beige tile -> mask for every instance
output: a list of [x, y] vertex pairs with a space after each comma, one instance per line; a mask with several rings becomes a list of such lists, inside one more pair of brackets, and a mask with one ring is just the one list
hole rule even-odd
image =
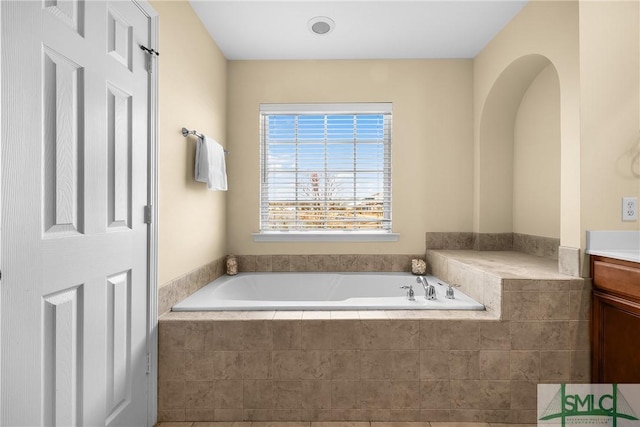
[[515, 412], [517, 416], [517, 422], [521, 424], [529, 425], [533, 424], [536, 425], [537, 419], [537, 410], [518, 410], [512, 412]]
[[430, 427], [489, 427], [489, 423], [479, 422], [432, 422]]
[[268, 422], [274, 421], [275, 414], [273, 409], [244, 409], [243, 412], [242, 419], [246, 421], [257, 421], [255, 422], [270, 421]]
[[451, 386], [449, 380], [427, 380], [425, 381], [420, 381], [420, 409], [451, 409]]
[[461, 350], [451, 350], [449, 354], [449, 374], [451, 379], [463, 379], [468, 380], [479, 379], [480, 374], [479, 371], [479, 351]]
[[451, 409], [482, 409], [482, 395], [479, 393], [481, 381], [477, 380], [451, 380]]
[[307, 268], [307, 261], [308, 255], [289, 255], [290, 265], [290, 271], [295, 272], [304, 272], [308, 271]]
[[214, 380], [214, 353], [210, 352], [187, 352], [185, 355], [185, 379], [189, 381], [193, 381]]
[[184, 351], [185, 347], [186, 330], [186, 326], [184, 322], [175, 322], [161, 321], [159, 324], [158, 340], [159, 352], [173, 351], [175, 352]]
[[243, 409], [243, 380], [215, 380], [214, 407], [218, 409]]
[[[243, 405], [244, 409], [269, 409], [273, 408], [274, 386], [272, 380], [245, 380], [243, 390]], [[248, 418], [252, 420], [256, 418]], [[255, 412], [253, 416], [257, 415]]]
[[479, 354], [479, 361], [480, 379], [505, 380], [510, 379], [510, 351], [501, 351], [481, 350]]
[[371, 427], [430, 427], [429, 422], [371, 422]]
[[313, 380], [311, 379], [319, 380], [323, 379], [327, 380], [331, 379], [331, 350], [303, 350], [301, 353], [301, 371], [300, 378], [308, 380]]
[[396, 350], [406, 349], [407, 350], [416, 350], [420, 348], [420, 324], [418, 320], [396, 320], [392, 322], [388, 322], [389, 334], [389, 348]]
[[409, 272], [411, 269], [411, 263], [412, 255], [391, 255], [391, 272]]
[[391, 397], [391, 382], [387, 380], [361, 380], [359, 385], [360, 385], [359, 391], [360, 403], [362, 409], [378, 409], [389, 408]]
[[506, 315], [506, 319], [518, 321], [535, 320], [540, 320], [540, 294], [537, 292], [510, 292], [505, 293]]
[[243, 348], [246, 350], [262, 350], [264, 351], [273, 349], [272, 326], [274, 322], [267, 320], [254, 320], [242, 322], [243, 328]]
[[517, 420], [517, 416], [515, 412], [509, 409], [505, 410], [482, 410], [482, 421], [491, 423], [492, 425], [495, 423], [512, 423]]
[[185, 351], [205, 351], [205, 339], [208, 333], [212, 332], [214, 325], [212, 322], [188, 322], [185, 326]]
[[185, 393], [184, 406], [186, 409], [193, 408], [205, 408], [214, 409], [214, 395], [215, 387], [213, 381], [185, 381]]
[[450, 339], [449, 326], [450, 322], [438, 320], [419, 320], [419, 349], [425, 349], [450, 350]]
[[271, 272], [273, 268], [273, 263], [272, 256], [270, 255], [260, 255], [256, 256], [256, 264], [255, 268], [257, 272]]
[[570, 377], [572, 382], [579, 383], [589, 383], [591, 378], [591, 351], [571, 351], [571, 358]]
[[158, 409], [160, 410], [183, 409], [185, 402], [185, 381], [164, 381], [159, 383], [158, 388]]
[[274, 379], [287, 380], [285, 379], [293, 380], [301, 379], [302, 367], [301, 351], [295, 350], [289, 351], [272, 351], [272, 374]]
[[571, 347], [569, 339], [570, 339], [569, 321], [541, 321], [540, 344], [540, 349], [545, 350], [569, 350]]
[[569, 330], [570, 350], [590, 350], [590, 339], [589, 335], [590, 331], [589, 325], [589, 321], [579, 321], [569, 321]]
[[185, 380], [185, 352], [166, 351], [158, 354], [158, 381], [175, 380]]
[[427, 422], [448, 422], [450, 418], [450, 410], [444, 409], [420, 409], [420, 420]]
[[375, 380], [389, 379], [392, 360], [390, 351], [382, 350], [362, 350], [360, 353], [360, 379]]
[[312, 422], [310, 427], [369, 427], [369, 422]]
[[243, 322], [239, 321], [225, 321], [223, 322], [217, 322], [213, 332], [213, 340], [207, 339], [206, 346], [206, 351], [231, 350], [243, 350]]
[[540, 322], [510, 322], [511, 346], [511, 350], [538, 350], [540, 347], [540, 339], [541, 327]]
[[449, 327], [450, 339], [450, 349], [455, 350], [479, 350], [479, 322], [475, 321], [456, 321], [450, 323]]
[[490, 423], [490, 427], [535, 427], [538, 425], [536, 424], [525, 424], [507, 423]]
[[298, 380], [292, 381], [273, 381], [273, 409], [298, 409], [302, 407], [302, 382]]
[[333, 380], [331, 382], [331, 406], [332, 410], [337, 409], [360, 409], [359, 390], [359, 381]]
[[339, 255], [339, 266], [338, 264], [339, 271], [348, 272], [354, 272], [358, 271], [358, 255]]
[[536, 409], [537, 395], [537, 383], [525, 381], [511, 381], [511, 410], [531, 410]]
[[268, 421], [266, 422], [253, 422], [251, 427], [309, 427], [311, 422], [291, 421], [282, 421], [276, 422]]
[[571, 351], [540, 351], [540, 379], [543, 381], [549, 381], [568, 382], [571, 378]]
[[476, 409], [452, 409], [450, 412], [450, 420], [456, 420], [457, 423], [466, 423], [481, 424], [484, 420], [483, 416], [485, 411]]
[[237, 255], [238, 268], [238, 272], [256, 272], [256, 255]]
[[530, 351], [511, 351], [510, 372], [510, 378], [513, 380], [538, 381], [540, 378], [540, 352], [536, 350]]
[[302, 319], [305, 320], [330, 320], [331, 316], [330, 315], [331, 311], [304, 311], [303, 314]]
[[[272, 324], [273, 344], [273, 350], [282, 350], [301, 349], [301, 333], [302, 335], [301, 326], [302, 322], [294, 320], [274, 320]], [[300, 318], [303, 316], [300, 313]]]
[[268, 351], [248, 351], [242, 353], [243, 360], [242, 377], [245, 379], [272, 379], [272, 352]]
[[[243, 419], [243, 409], [216, 409], [215, 412], [214, 417], [214, 421], [235, 423], [250, 424], [250, 422], [239, 422], [233, 420], [238, 420]], [[240, 425], [240, 427], [248, 427], [245, 425]]]
[[358, 409], [332, 409], [331, 413], [331, 417], [334, 422], [351, 421], [355, 421], [363, 419], [362, 410]]
[[[306, 320], [301, 322], [301, 349], [313, 349], [326, 350], [331, 348], [331, 324], [329, 320]], [[330, 312], [321, 312], [325, 314]]]
[[272, 255], [272, 272], [290, 272], [290, 262], [289, 255]]
[[306, 380], [302, 382], [302, 391], [301, 395], [302, 399], [302, 408], [307, 409], [331, 409], [332, 383], [328, 380]]
[[333, 350], [343, 350], [362, 349], [362, 335], [360, 322], [349, 321], [345, 320], [330, 320], [331, 340], [331, 345]]
[[540, 292], [540, 318], [543, 320], [568, 320], [570, 317], [570, 294], [568, 290], [563, 292]]
[[358, 320], [359, 316], [358, 311], [352, 310], [354, 311], [346, 310], [339, 310], [335, 311], [331, 311], [331, 319], [334, 320]]
[[480, 388], [479, 392], [481, 396], [480, 402], [483, 409], [500, 410], [506, 410], [510, 409], [510, 402], [511, 398], [510, 381], [503, 381], [485, 380], [480, 382]]
[[579, 291], [571, 290], [570, 293], [570, 320], [589, 320], [591, 311], [591, 290], [577, 290]]
[[390, 408], [397, 409], [419, 409], [420, 405], [420, 400], [416, 397], [420, 395], [420, 381], [414, 380], [412, 381], [391, 381], [390, 394]]
[[429, 350], [424, 350], [420, 352], [420, 380], [435, 379], [450, 379], [449, 368], [449, 351]]
[[156, 425], [156, 427], [191, 427], [195, 423], [191, 422], [161, 422]]
[[[158, 410], [158, 421], [163, 423], [166, 422], [177, 422], [184, 421], [186, 418], [184, 409], [174, 409], [172, 410]], [[190, 421], [187, 425], [191, 425]]]
[[328, 421], [332, 420], [332, 409], [304, 409], [304, 407], [301, 411], [301, 419], [305, 420], [314, 421]]
[[393, 322], [382, 320], [364, 320], [360, 322], [362, 334], [362, 349], [372, 350], [389, 349], [390, 347], [390, 341], [391, 331], [390, 324], [398, 321], [393, 321]]
[[391, 362], [390, 379], [399, 380], [418, 380], [420, 377], [420, 352], [417, 350], [400, 350], [398, 351], [391, 351]]
[[360, 410], [362, 414], [362, 419], [373, 421], [378, 421], [382, 422], [387, 421], [392, 421], [391, 414], [391, 409], [369, 408]]
[[239, 379], [243, 378], [243, 353], [239, 351], [217, 351], [213, 353], [213, 364], [214, 378], [219, 379]]
[[360, 378], [360, 356], [358, 350], [334, 350], [331, 355], [332, 369], [332, 379], [343, 379], [341, 380], [351, 379], [351, 380]]
[[251, 422], [247, 422], [237, 421], [236, 422], [230, 421], [217, 421], [215, 422], [195, 422], [193, 427], [251, 427]]
[[273, 320], [301, 320], [302, 318], [303, 311], [298, 311], [290, 310], [292, 311], [285, 310], [281, 310], [283, 311], [276, 311], [274, 317], [273, 315]]
[[424, 422], [420, 422], [421, 418], [421, 414], [419, 409], [390, 409], [390, 421], [386, 422], [402, 422], [406, 423], [410, 422], [421, 423], [416, 425], [419, 427], [427, 427]]

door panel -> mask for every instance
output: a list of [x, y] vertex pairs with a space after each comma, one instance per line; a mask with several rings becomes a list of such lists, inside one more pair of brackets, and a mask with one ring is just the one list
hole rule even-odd
[[2, 410], [0, 425], [143, 426], [147, 424], [147, 350], [148, 228], [143, 215], [148, 196], [148, 169], [149, 79], [146, 54], [137, 46], [149, 44], [149, 19], [133, 2], [123, 1], [46, 0], [42, 2], [2, 1], [2, 132], [2, 192], [3, 208], [1, 315], [2, 346], [0, 395]]

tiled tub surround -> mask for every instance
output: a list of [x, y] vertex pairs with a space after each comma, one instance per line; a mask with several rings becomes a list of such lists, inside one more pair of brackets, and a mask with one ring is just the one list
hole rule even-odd
[[588, 382], [590, 378], [588, 324], [590, 293], [588, 281], [555, 274], [555, 264], [551, 271], [530, 265], [532, 278], [521, 278], [518, 273], [494, 260], [483, 265], [467, 261], [470, 255], [460, 254], [465, 261], [455, 265], [456, 255], [432, 251], [451, 258], [447, 274], [476, 279], [479, 286], [487, 285], [488, 275], [502, 274], [501, 320], [495, 318], [496, 310], [484, 312], [367, 311], [353, 312], [242, 312], [166, 313], [159, 321], [159, 421], [323, 420], [430, 421], [469, 421], [535, 423], [536, 384], [542, 382]]
[[325, 254], [303, 255], [238, 255], [238, 268], [240, 272], [407, 272], [411, 271], [411, 258], [424, 259], [424, 254], [412, 255], [400, 254], [396, 255], [384, 254], [347, 254], [333, 255]]
[[483, 251], [514, 251], [557, 260], [558, 256], [559, 239], [516, 233], [485, 233], [463, 232], [427, 232], [425, 240], [426, 249], [472, 250]]
[[158, 291], [158, 313], [161, 314], [170, 310], [173, 305], [184, 299], [212, 281], [225, 274], [226, 269], [225, 256], [174, 279], [160, 287]]

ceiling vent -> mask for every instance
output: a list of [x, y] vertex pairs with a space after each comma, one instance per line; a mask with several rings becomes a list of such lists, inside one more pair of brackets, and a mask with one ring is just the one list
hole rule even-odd
[[317, 35], [324, 35], [328, 34], [333, 31], [335, 25], [334, 21], [330, 18], [322, 16], [318, 16], [311, 19], [308, 23], [308, 27], [311, 32]]

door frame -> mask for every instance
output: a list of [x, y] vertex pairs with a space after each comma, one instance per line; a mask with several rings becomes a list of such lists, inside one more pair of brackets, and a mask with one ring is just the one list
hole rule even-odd
[[[157, 423], [158, 367], [158, 335], [157, 331], [158, 319], [158, 306], [157, 302], [158, 286], [158, 184], [158, 156], [159, 152], [158, 119], [159, 108], [158, 97], [159, 92], [158, 65], [159, 56], [150, 55], [151, 66], [149, 75], [148, 100], [149, 110], [148, 121], [148, 148], [147, 205], [151, 206], [150, 213], [150, 224], [148, 224], [148, 234], [147, 275], [148, 279], [147, 300], [147, 393], [147, 426], [152, 427]], [[159, 52], [159, 15], [146, 0], [131, 0], [149, 19], [149, 48]]]
[[[152, 60], [151, 72], [149, 76], [148, 99], [148, 151], [147, 160], [148, 164], [147, 179], [147, 204], [151, 206], [151, 222], [148, 226], [147, 261], [147, 338], [148, 371], [147, 376], [147, 427], [153, 427], [157, 422], [157, 399], [158, 391], [157, 384], [158, 336], [157, 332], [158, 316], [157, 294], [158, 290], [158, 184], [158, 156], [159, 152], [158, 121], [159, 106], [158, 99], [158, 56]], [[159, 51], [159, 15], [146, 0], [131, 0], [149, 19], [149, 48]], [[0, 47], [2, 44], [2, 7], [0, 7]], [[2, 179], [2, 172], [1, 168], [2, 150], [1, 144], [5, 142], [0, 142], [0, 186]], [[0, 98], [2, 95], [2, 69], [0, 65]], [[3, 200], [0, 192], [0, 210], [3, 209]], [[0, 119], [0, 137], [3, 133], [2, 122]], [[2, 311], [2, 301], [0, 296], [0, 315]], [[2, 235], [2, 226], [0, 222], [0, 239]], [[2, 420], [2, 409], [0, 405], [0, 420]], [[1, 270], [0, 271], [0, 286], [2, 285]], [[2, 117], [2, 108], [0, 104], [0, 117]], [[0, 352], [0, 364], [2, 359], [2, 352]], [[3, 263], [0, 257], [0, 269]], [[0, 375], [0, 385], [2, 380]]]

